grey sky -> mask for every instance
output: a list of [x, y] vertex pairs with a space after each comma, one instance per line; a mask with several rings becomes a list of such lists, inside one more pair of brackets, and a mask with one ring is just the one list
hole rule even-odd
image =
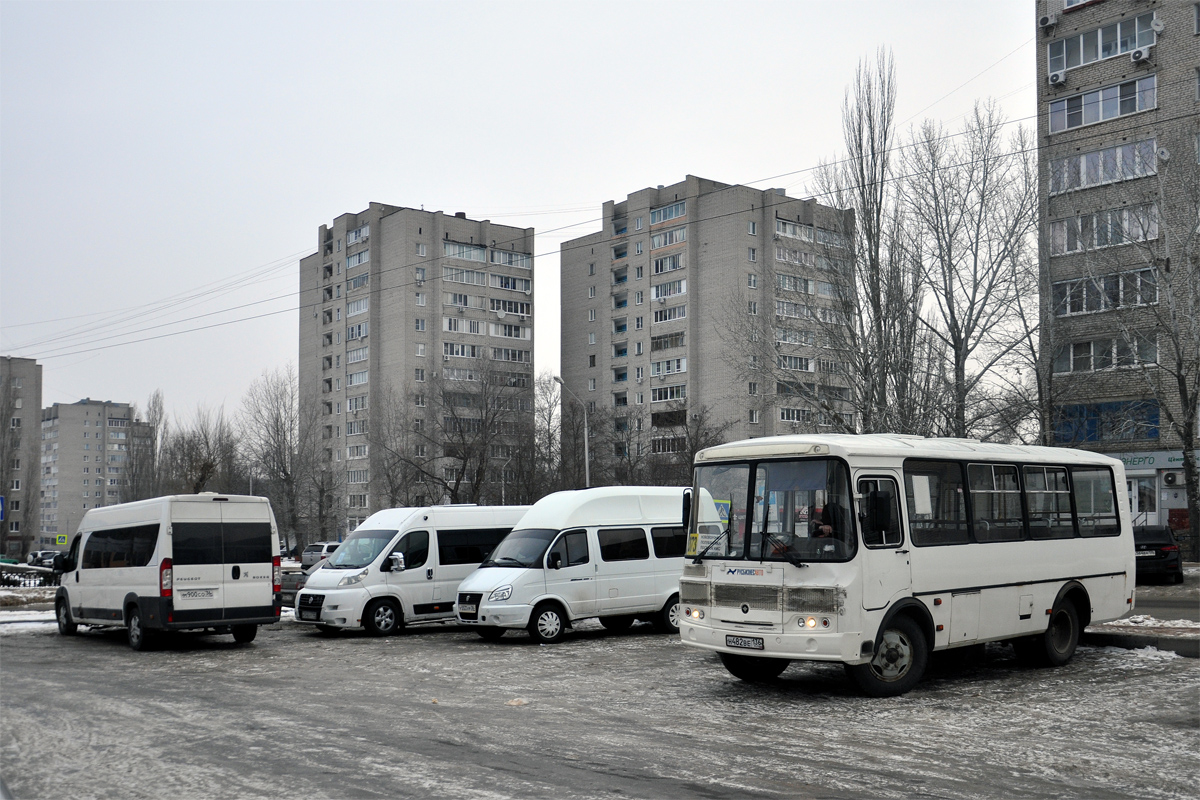
[[[198, 403], [234, 412], [254, 377], [297, 358], [297, 259], [316, 250], [316, 227], [375, 200], [537, 228], [535, 368], [558, 369], [558, 247], [562, 241], [597, 229], [600, 204], [642, 187], [681, 180], [688, 173], [726, 182], [785, 187], [802, 197], [809, 167], [838, 154], [840, 101], [857, 62], [883, 44], [893, 48], [899, 75], [899, 119], [932, 117], [954, 129], [977, 97], [998, 97], [1011, 120], [1035, 114], [1033, 4], [1029, 2], [681, 3], [56, 3], [3, 1], [0, 10], [0, 352], [42, 360], [45, 404], [91, 398], [139, 402], [161, 387], [170, 411], [189, 417]], [[258, 316], [194, 332], [153, 337]]]

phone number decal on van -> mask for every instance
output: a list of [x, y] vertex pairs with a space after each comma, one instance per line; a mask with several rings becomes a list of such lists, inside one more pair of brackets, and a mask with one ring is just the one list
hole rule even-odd
[[213, 590], [182, 590], [177, 593], [183, 599], [210, 599], [214, 597], [214, 594]]

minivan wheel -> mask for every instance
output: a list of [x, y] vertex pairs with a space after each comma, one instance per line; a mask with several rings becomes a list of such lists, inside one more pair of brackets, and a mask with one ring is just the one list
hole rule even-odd
[[232, 629], [232, 634], [235, 641], [239, 644], [247, 644], [253, 641], [256, 637], [258, 630], [258, 625], [250, 624], [248, 625], [235, 625]]
[[632, 615], [623, 615], [619, 616], [599, 617], [600, 624], [607, 630], [614, 632], [622, 632], [627, 631], [633, 624], [636, 618]]
[[679, 630], [680, 611], [679, 606], [679, 596], [675, 593], [667, 602], [654, 618], [653, 623], [656, 630], [661, 633], [677, 634]]
[[151, 648], [151, 633], [143, 627], [139, 609], [135, 607], [129, 610], [128, 615], [127, 634], [130, 647], [136, 651], [145, 651]]
[[561, 640], [565, 634], [565, 620], [559, 607], [548, 602], [535, 608], [530, 621], [528, 629], [533, 639], [540, 644], [552, 644]]
[[370, 604], [364, 612], [363, 619], [363, 626], [371, 636], [387, 636], [396, 633], [400, 626], [400, 614], [394, 602], [389, 600], [378, 600]]
[[67, 602], [64, 600], [60, 600], [57, 605], [56, 614], [59, 633], [67, 636], [76, 634], [78, 626], [72, 620]]

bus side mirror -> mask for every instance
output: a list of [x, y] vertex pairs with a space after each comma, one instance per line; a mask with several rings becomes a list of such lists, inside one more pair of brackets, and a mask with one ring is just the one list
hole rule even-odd
[[559, 570], [562, 565], [562, 554], [558, 552], [551, 552], [549, 558], [549, 564], [551, 569]]
[[689, 529], [690, 517], [692, 502], [692, 498], [693, 494], [691, 488], [684, 490], [682, 498], [682, 525], [685, 531]]

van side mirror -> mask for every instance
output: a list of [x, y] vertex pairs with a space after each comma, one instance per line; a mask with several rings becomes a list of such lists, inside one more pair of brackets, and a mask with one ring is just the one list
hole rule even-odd
[[682, 498], [682, 526], [685, 531], [689, 530], [690, 516], [692, 504], [693, 491], [689, 488], [684, 490]]
[[389, 555], [388, 561], [389, 569], [388, 571], [401, 572], [405, 570], [405, 566], [404, 555], [401, 553], [393, 553]]
[[549, 564], [551, 569], [559, 570], [562, 565], [562, 554], [558, 552], [551, 552], [549, 558]]
[[61, 552], [54, 555], [53, 559], [52, 568], [53, 572], [58, 573], [62, 573], [66, 571], [65, 566], [66, 564], [64, 556]]

